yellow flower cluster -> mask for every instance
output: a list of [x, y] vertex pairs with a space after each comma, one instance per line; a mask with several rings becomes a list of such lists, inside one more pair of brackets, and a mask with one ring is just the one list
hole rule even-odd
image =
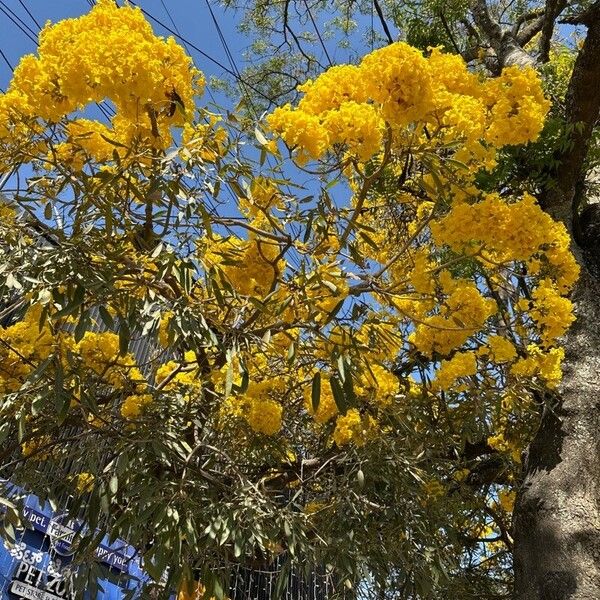
[[527, 194], [522, 199], [511, 203], [496, 194], [488, 194], [481, 201], [472, 203], [464, 201], [455, 202], [447, 215], [431, 223], [431, 230], [437, 245], [447, 245], [457, 252], [478, 252], [482, 247], [495, 262], [519, 260], [527, 260], [543, 246], [555, 237], [560, 238], [564, 226], [556, 222], [540, 208], [533, 197]]
[[319, 158], [329, 149], [329, 137], [319, 117], [300, 111], [294, 111], [289, 104], [275, 110], [268, 118], [268, 122], [273, 131], [278, 132], [289, 146], [299, 150], [298, 160], [300, 163], [305, 162], [310, 158]]
[[494, 149], [509, 144], [519, 144], [534, 139], [541, 130], [549, 104], [542, 94], [539, 78], [533, 69], [506, 68], [497, 79], [482, 80], [470, 72], [460, 57], [445, 54], [434, 48], [427, 59], [419, 50], [399, 41], [366, 55], [358, 66], [345, 65], [331, 68], [315, 80], [299, 87], [305, 95], [294, 109], [289, 105], [276, 109], [267, 119], [269, 125], [289, 146], [298, 150], [297, 160], [319, 159], [329, 150], [340, 147], [364, 162], [381, 150], [385, 124], [392, 128], [400, 140], [407, 139], [401, 131], [413, 123], [432, 124], [441, 143], [461, 140], [460, 159], [477, 162], [480, 169], [482, 157], [492, 166]]
[[277, 277], [285, 267], [285, 263], [280, 256], [280, 247], [276, 242], [251, 236], [247, 241], [233, 236], [225, 238], [215, 235], [210, 238], [204, 238], [198, 242], [198, 249], [201, 260], [207, 270], [214, 269], [222, 273], [237, 293], [245, 296], [264, 297], [271, 289]]
[[95, 480], [95, 476], [88, 472], [83, 472], [76, 475], [75, 480], [75, 485], [77, 490], [82, 493], [91, 491]]
[[419, 50], [404, 43], [395, 43], [368, 54], [361, 63], [360, 67], [367, 96], [381, 107], [384, 118], [389, 123], [400, 126], [424, 119], [434, 106], [432, 78], [428, 62]]
[[251, 182], [248, 198], [240, 198], [240, 208], [250, 219], [257, 219], [266, 213], [269, 213], [271, 208], [280, 204], [281, 194], [276, 185], [269, 179], [262, 177], [257, 177]]
[[513, 364], [511, 368], [511, 373], [516, 376], [524, 378], [538, 378], [549, 388], [554, 388], [560, 383], [562, 376], [561, 365], [564, 358], [564, 348], [552, 348], [546, 351], [534, 344], [527, 345], [527, 357], [520, 359]]
[[485, 93], [487, 101], [491, 108], [489, 126], [486, 132], [486, 140], [495, 145], [520, 144], [535, 139], [541, 130], [542, 125], [551, 103], [544, 98], [539, 78], [531, 67], [523, 69], [517, 66], [512, 66], [504, 69], [500, 77], [489, 79], [485, 85]]
[[328, 111], [337, 109], [351, 98], [357, 102], [365, 102], [368, 98], [366, 90], [362, 80], [362, 71], [359, 67], [352, 65], [337, 65], [332, 67], [319, 76], [316, 81], [310, 80], [299, 86], [298, 90], [305, 94], [299, 103], [298, 108], [307, 114], [318, 115]]
[[422, 502], [424, 505], [428, 502], [434, 501], [444, 496], [447, 492], [446, 486], [438, 479], [431, 478], [423, 484], [423, 491], [425, 495]]
[[359, 379], [358, 383], [355, 387], [355, 392], [362, 397], [366, 399], [373, 400], [376, 405], [386, 406], [390, 404], [399, 390], [399, 381], [398, 377], [388, 369], [378, 363], [372, 363], [359, 374]]
[[543, 279], [536, 288], [532, 291], [532, 307], [529, 313], [540, 329], [541, 338], [545, 345], [551, 345], [560, 337], [564, 334], [575, 319], [573, 312], [573, 303], [567, 298], [561, 296], [556, 288], [549, 279]]
[[308, 277], [305, 286], [305, 292], [310, 304], [314, 306], [320, 314], [319, 320], [321, 320], [331, 312], [336, 306], [341, 301], [348, 295], [349, 287], [346, 276], [340, 269], [338, 265], [331, 263], [322, 263], [316, 265], [315, 269]]
[[255, 432], [267, 435], [275, 435], [281, 430], [283, 409], [281, 404], [273, 398], [282, 396], [282, 386], [281, 382], [275, 379], [270, 379], [258, 382], [250, 382], [243, 399], [246, 405], [245, 410], [245, 416], [250, 426]]
[[515, 501], [516, 493], [514, 490], [502, 490], [498, 492], [498, 503], [504, 512], [511, 513], [513, 510]]
[[517, 357], [517, 353], [515, 347], [509, 339], [496, 335], [492, 335], [487, 338], [487, 346], [492, 355], [493, 359], [496, 363], [500, 364], [512, 361]]
[[509, 454], [514, 462], [519, 463], [521, 462], [521, 456], [522, 448], [516, 440], [509, 436], [504, 431], [500, 431], [494, 435], [487, 438], [488, 445], [499, 452]]
[[274, 435], [280, 431], [282, 424], [282, 414], [283, 410], [281, 404], [273, 400], [268, 399], [264, 400], [253, 399], [248, 410], [247, 417], [248, 423], [255, 432], [267, 435]]
[[[87, 158], [90, 157], [100, 162], [104, 162], [112, 159], [114, 151], [123, 151], [107, 140], [117, 141], [120, 136], [100, 122], [86, 119], [78, 119], [67, 124], [67, 141], [54, 146], [53, 151], [56, 155], [56, 159], [63, 163], [69, 164], [74, 170], [80, 170], [85, 163]], [[51, 153], [50, 160], [55, 158]]]
[[121, 416], [126, 419], [131, 419], [140, 416], [145, 406], [153, 401], [153, 397], [149, 394], [134, 394], [126, 397], [121, 406]]
[[146, 381], [136, 364], [131, 354], [119, 355], [119, 336], [111, 332], [104, 332], [100, 333], [87, 331], [77, 346], [77, 350], [84, 365], [101, 377], [102, 381], [111, 385], [116, 388], [133, 387], [136, 391], [145, 389]]
[[0, 97], [0, 116], [38, 117], [52, 123], [92, 102], [100, 102], [108, 97], [118, 110], [115, 122], [122, 131], [128, 130], [129, 136], [138, 135], [154, 139], [157, 144], [164, 146], [170, 143], [169, 125], [185, 123], [183, 109], [192, 110], [194, 106], [194, 95], [202, 90], [203, 80], [198, 72], [192, 68], [191, 60], [174, 40], [157, 37], [139, 9], [128, 6], [120, 8], [111, 0], [100, 0], [89, 13], [78, 18], [64, 20], [55, 25], [47, 24], [40, 33], [38, 56], [30, 55], [23, 58], [15, 70], [14, 77], [6, 94]]
[[444, 356], [454, 349], [459, 347], [474, 333], [481, 330], [488, 318], [497, 311], [496, 302], [490, 298], [486, 298], [480, 293], [475, 284], [469, 281], [464, 281], [461, 285], [457, 285], [440, 307], [440, 313], [425, 318], [409, 336], [409, 341], [426, 356], [431, 356], [434, 352]]
[[47, 436], [43, 436], [36, 439], [22, 443], [21, 446], [21, 450], [23, 457], [29, 457], [34, 456], [36, 460], [45, 460], [48, 456], [48, 452], [42, 451], [41, 453], [39, 449], [43, 448], [50, 443], [50, 438]]
[[383, 122], [374, 106], [370, 104], [351, 102], [346, 102], [340, 106], [338, 110], [330, 111], [323, 119], [323, 126], [328, 133], [328, 144], [333, 145], [345, 145], [350, 153], [357, 156], [359, 160], [366, 161], [378, 151], [381, 146], [383, 135]]
[[432, 385], [435, 390], [448, 390], [452, 388], [457, 379], [474, 375], [477, 371], [477, 362], [475, 352], [457, 352], [451, 359], [442, 361], [436, 373], [436, 378]]
[[0, 392], [4, 393], [18, 391], [27, 376], [38, 364], [52, 353], [55, 343], [55, 339], [49, 327], [45, 324], [40, 330], [39, 323], [42, 309], [41, 305], [35, 305], [28, 309], [22, 320], [0, 331], [0, 339], [4, 342], [0, 347]]
[[310, 387], [305, 389], [304, 394], [305, 407], [309, 413], [317, 423], [323, 424], [329, 421], [338, 414], [338, 410], [331, 388], [328, 377], [322, 377], [320, 399], [317, 411], [315, 412], [312, 405], [312, 395]]
[[164, 392], [181, 389], [189, 393], [198, 393], [202, 386], [199, 376], [199, 369], [197, 365], [196, 355], [192, 350], [185, 353], [183, 363], [172, 361], [163, 364], [158, 367], [155, 374], [155, 382]]
[[345, 415], [341, 415], [337, 417], [335, 429], [333, 435], [334, 441], [339, 448], [351, 442], [360, 447], [366, 443], [371, 432], [375, 424], [370, 416], [362, 417], [358, 410], [354, 409], [349, 409]]

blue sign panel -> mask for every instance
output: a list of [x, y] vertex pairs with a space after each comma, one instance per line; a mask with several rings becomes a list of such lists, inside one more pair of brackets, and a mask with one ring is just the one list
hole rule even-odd
[[[72, 554], [71, 544], [76, 533], [84, 525], [80, 522], [70, 521], [62, 515], [53, 513], [48, 506], [41, 506], [34, 496], [28, 496], [23, 513], [32, 528], [22, 531], [16, 544], [12, 545], [0, 539], [0, 599], [5, 600], [76, 600], [69, 588], [69, 566]], [[105, 576], [97, 581], [101, 589], [94, 599], [86, 592], [82, 600], [122, 600], [125, 590], [137, 590], [141, 581], [148, 580], [140, 565], [139, 557], [133, 548], [122, 541], [109, 542], [107, 536], [95, 551], [96, 558], [104, 567]]]

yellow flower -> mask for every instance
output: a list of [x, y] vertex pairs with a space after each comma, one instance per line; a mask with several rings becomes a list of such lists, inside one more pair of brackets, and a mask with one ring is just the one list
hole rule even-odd
[[477, 371], [477, 364], [476, 357], [474, 352], [458, 352], [450, 360], [442, 361], [436, 375], [433, 388], [443, 390], [449, 390], [453, 385], [457, 379], [474, 375]]
[[[203, 78], [192, 66], [192, 61], [172, 38], [164, 39], [155, 35], [140, 9], [126, 5], [120, 8], [111, 0], [100, 0], [89, 13], [78, 18], [64, 20], [55, 25], [49, 23], [40, 31], [38, 54], [25, 56], [16, 68], [7, 94], [0, 97], [0, 116], [5, 111], [15, 111], [27, 117], [39, 117], [47, 121], [56, 122], [62, 117], [93, 102], [99, 102], [108, 97], [116, 107], [117, 114], [112, 124], [126, 139], [147, 138], [157, 145], [165, 147], [171, 143], [170, 125], [183, 125], [186, 119], [184, 110], [192, 111], [194, 105], [193, 98], [203, 88]], [[93, 134], [86, 145], [93, 152], [99, 151], [98, 144], [103, 145]], [[93, 125], [96, 132], [99, 126]]]
[[140, 416], [145, 406], [151, 403], [154, 400], [150, 394], [137, 394], [126, 397], [121, 406], [121, 416], [126, 419], [131, 419]]
[[86, 472], [77, 474], [75, 478], [75, 485], [78, 491], [82, 493], [91, 491], [95, 478], [93, 474]]
[[283, 406], [273, 398], [280, 397], [283, 389], [283, 384], [275, 379], [261, 381], [251, 381], [242, 399], [246, 403], [245, 416], [248, 423], [255, 432], [267, 435], [275, 435], [281, 430], [282, 424]]
[[498, 492], [498, 502], [502, 509], [506, 512], [511, 513], [514, 507], [515, 499], [516, 494], [514, 490], [502, 490]]
[[282, 414], [283, 410], [281, 404], [273, 400], [261, 400], [256, 398], [251, 400], [247, 416], [248, 422], [253, 430], [258, 433], [262, 433], [268, 435], [275, 435], [280, 431], [282, 424]]
[[345, 415], [339, 415], [336, 420], [336, 426], [333, 435], [334, 441], [339, 448], [352, 442], [359, 447], [365, 445], [371, 435], [375, 432], [376, 424], [372, 417], [368, 416], [361, 417], [359, 411], [355, 409], [349, 409]]
[[488, 347], [493, 356], [494, 360], [499, 364], [511, 361], [518, 356], [513, 344], [507, 339], [500, 336], [490, 336], [487, 340]]

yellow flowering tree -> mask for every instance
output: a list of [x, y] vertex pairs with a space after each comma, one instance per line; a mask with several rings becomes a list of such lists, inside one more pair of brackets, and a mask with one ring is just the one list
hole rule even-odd
[[[254, 151], [247, 151], [235, 116], [215, 115], [199, 104], [204, 81], [180, 46], [155, 35], [139, 10], [102, 0], [86, 15], [43, 28], [37, 55], [23, 58], [6, 93], [0, 96], [0, 168], [4, 173], [24, 164], [30, 173], [24, 187], [2, 204], [0, 282], [5, 300], [0, 338], [1, 440], [5, 477], [26, 490], [82, 512], [90, 529], [76, 540], [76, 557], [83, 563], [105, 532], [138, 547], [154, 585], [190, 591], [199, 578], [207, 596], [223, 597], [233, 566], [267, 564], [275, 558], [328, 570], [350, 595], [367, 579], [420, 597], [465, 597], [475, 589], [500, 595], [510, 586], [511, 512], [522, 452], [531, 437], [541, 399], [561, 383], [562, 338], [574, 318], [568, 294], [579, 276], [566, 227], [543, 211], [530, 193], [508, 194], [482, 185], [504, 149], [537, 139], [549, 107], [534, 69], [509, 67], [493, 80], [471, 72], [459, 56], [397, 43], [368, 54], [356, 65], [335, 66], [301, 87], [301, 101], [278, 108], [257, 125]], [[18, 515], [10, 508], [2, 530], [9, 538]], [[94, 120], [95, 102], [110, 112], [110, 119]]]

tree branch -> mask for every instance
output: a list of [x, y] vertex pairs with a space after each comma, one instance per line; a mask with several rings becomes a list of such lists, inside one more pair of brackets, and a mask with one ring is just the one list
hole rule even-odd
[[581, 177], [594, 125], [597, 121], [600, 114], [600, 95], [598, 91], [600, 84], [600, 0], [597, 0], [588, 10], [578, 16], [582, 23], [588, 23], [588, 32], [582, 47], [577, 56], [568, 88], [565, 101], [566, 107], [565, 111], [567, 124], [571, 128], [570, 137], [571, 143], [566, 150], [557, 152], [556, 159], [557, 168], [552, 174], [553, 186], [544, 190], [541, 201], [544, 208], [556, 218], [570, 225], [574, 214], [575, 189]]
[[504, 31], [498, 22], [491, 15], [486, 0], [473, 0], [471, 4], [471, 12], [476, 26], [484, 33], [497, 56], [500, 69], [506, 66], [515, 65], [521, 66], [532, 65], [534, 62], [533, 58], [525, 51], [512, 34], [512, 31]]
[[539, 61], [542, 63], [546, 63], [549, 59], [550, 45], [557, 17], [560, 14], [567, 4], [567, 0], [547, 0], [543, 18], [542, 19], [541, 36], [539, 46]]
[[394, 40], [392, 36], [386, 21], [381, 7], [378, 0], [373, 0], [373, 5], [376, 11], [383, 28], [383, 29], [390, 44], [394, 43]]

